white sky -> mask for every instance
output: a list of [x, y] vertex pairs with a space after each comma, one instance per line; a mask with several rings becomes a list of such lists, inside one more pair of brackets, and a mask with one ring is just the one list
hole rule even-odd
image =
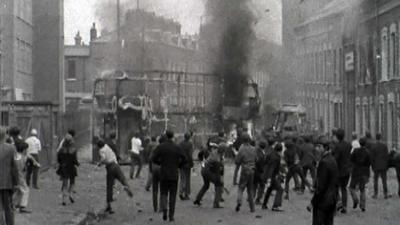
[[[192, 34], [197, 33], [200, 23], [201, 17], [204, 13], [204, 9], [203, 0], [141, 0], [141, 8], [144, 8], [150, 11], [155, 11], [158, 15], [162, 15], [166, 17], [175, 19], [182, 24], [182, 33], [187, 33]], [[95, 4], [101, 1], [117, 1], [115, 0], [64, 0], [65, 8], [64, 7], [65, 16], [64, 14], [65, 20], [64, 24], [65, 28], [65, 44], [72, 44], [74, 41], [74, 37], [77, 31], [79, 30], [84, 42], [88, 44], [89, 36], [89, 32], [93, 22], [96, 22], [100, 34], [101, 25], [95, 15]], [[256, 31], [259, 36], [268, 39], [277, 43], [281, 43], [281, 0], [252, 0], [252, 5], [255, 11], [255, 16], [259, 21], [256, 27]], [[121, 2], [127, 1], [132, 2], [133, 5], [137, 5], [135, 0], [121, 0]]]

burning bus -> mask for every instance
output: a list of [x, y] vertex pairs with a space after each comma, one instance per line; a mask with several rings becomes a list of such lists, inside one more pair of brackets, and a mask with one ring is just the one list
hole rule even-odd
[[[117, 135], [119, 153], [123, 160], [127, 160], [130, 147], [130, 140], [135, 132], [139, 132], [143, 138], [160, 135], [167, 129], [174, 130], [178, 138], [186, 132], [193, 132], [195, 144], [200, 145], [206, 142], [208, 136], [214, 135], [221, 126], [217, 113], [217, 109], [221, 99], [214, 97], [219, 95], [219, 83], [216, 76], [209, 74], [168, 71], [120, 71], [106, 71], [95, 81], [93, 90], [92, 125], [92, 131], [93, 137], [107, 138], [112, 132]], [[94, 162], [98, 159], [94, 148]]]

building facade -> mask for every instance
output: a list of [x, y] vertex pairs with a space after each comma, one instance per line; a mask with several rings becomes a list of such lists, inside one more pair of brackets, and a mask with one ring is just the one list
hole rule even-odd
[[1, 55], [0, 59], [1, 71], [0, 69], [1, 77], [1, 98], [4, 100], [33, 100], [33, 78], [32, 63], [33, 37], [32, 0], [0, 0], [0, 36], [1, 44], [0, 42]]
[[356, 132], [361, 137], [368, 131], [374, 135], [379, 132], [383, 134], [384, 139], [390, 147], [400, 147], [400, 119], [399, 108], [400, 104], [399, 81], [400, 76], [399, 43], [400, 2], [391, 0], [379, 1], [356, 1], [334, 0], [325, 4], [314, 14], [309, 15], [306, 19], [298, 23], [294, 28], [296, 63], [297, 73], [292, 75], [297, 77], [298, 84], [301, 88], [299, 100], [306, 106], [309, 119], [314, 125], [315, 129], [325, 133], [336, 127], [345, 128], [348, 137], [352, 132]]
[[[0, 56], [1, 92], [1, 96], [2, 100], [15, 101], [48, 101], [62, 105], [61, 97], [62, 93], [60, 78], [63, 74], [62, 68], [63, 64], [62, 51], [63, 41], [63, 0], [54, 1], [50, 0], [0, 0], [0, 40], [1, 58]], [[43, 86], [43, 80], [47, 84], [50, 89]]]

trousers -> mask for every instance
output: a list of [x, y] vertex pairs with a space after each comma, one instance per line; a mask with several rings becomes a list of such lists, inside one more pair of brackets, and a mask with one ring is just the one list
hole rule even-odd
[[128, 186], [128, 184], [122, 171], [118, 164], [114, 163], [113, 163], [106, 165], [106, 173], [107, 171], [106, 178], [106, 191], [107, 197], [106, 195], [107, 201], [107, 203], [110, 204], [113, 200], [113, 189], [115, 182], [115, 180], [117, 180], [124, 186]]
[[[365, 209], [366, 205], [366, 196], [365, 187], [368, 180], [368, 177], [352, 177], [350, 184], [350, 193], [354, 203], [360, 203], [360, 207], [361, 209]], [[360, 193], [360, 199], [358, 198], [357, 193], [357, 188], [359, 189]]]
[[13, 190], [0, 190], [0, 224], [9, 225], [14, 225], [14, 213], [12, 203]]
[[333, 225], [334, 223], [335, 208], [334, 207], [330, 210], [322, 210], [318, 208], [314, 207], [313, 209], [312, 224], [313, 225]]
[[374, 171], [374, 194], [377, 195], [378, 195], [378, 182], [379, 176], [381, 179], [383, 188], [383, 192], [386, 197], [388, 195], [387, 180], [387, 170], [377, 170], [379, 171]]
[[300, 177], [301, 181], [301, 188], [303, 191], [306, 185], [308, 188], [312, 188], [311, 187], [310, 183], [306, 180], [304, 175], [303, 170], [299, 165], [293, 165], [288, 168], [288, 171], [285, 182], [285, 192], [288, 193], [289, 191], [289, 185], [290, 179], [296, 175], [297, 175]]
[[27, 207], [29, 198], [29, 194], [30, 192], [29, 187], [24, 179], [20, 179], [19, 184], [16, 191], [15, 192], [13, 197], [14, 199], [14, 204], [17, 206], [23, 207]]
[[210, 183], [214, 183], [215, 189], [214, 206], [219, 206], [219, 204], [221, 200], [222, 195], [223, 183], [222, 178], [220, 174], [211, 172], [206, 169], [203, 168], [201, 172], [203, 180], [203, 185], [198, 194], [196, 198], [196, 200], [200, 202], [202, 199], [204, 195], [208, 190], [210, 186]]
[[180, 169], [180, 195], [182, 195], [186, 197], [190, 196], [191, 190], [191, 168], [184, 168]]
[[[34, 165], [33, 164], [30, 160], [28, 160], [27, 165], [26, 182], [29, 187], [31, 184], [31, 177], [32, 179], [32, 183], [33, 187], [37, 188], [38, 186], [38, 180], [39, 168]], [[39, 162], [39, 158], [38, 154], [31, 154], [36, 161]]]
[[[142, 167], [142, 160], [140, 155], [135, 153], [131, 153], [131, 163], [130, 172], [130, 176], [131, 180], [134, 176], [137, 178], [141, 175], [140, 174]], [[138, 168], [135, 176], [135, 166], [139, 167]]]
[[237, 204], [239, 205], [243, 204], [242, 203], [243, 194], [244, 190], [247, 190], [248, 199], [250, 210], [253, 211], [255, 206], [254, 205], [254, 192], [253, 194], [254, 188], [254, 170], [253, 170], [242, 168], [242, 170], [240, 176], [238, 192]]
[[[169, 218], [174, 218], [176, 201], [177, 193], [178, 181], [176, 180], [161, 180], [160, 184], [161, 190], [161, 198], [160, 202], [162, 211], [164, 212], [169, 211]], [[169, 206], [167, 209], [167, 205]]]
[[271, 180], [271, 184], [270, 185], [267, 189], [264, 199], [263, 204], [265, 206], [267, 206], [269, 199], [273, 190], [277, 191], [276, 192], [275, 198], [274, 200], [273, 207], [278, 207], [282, 206], [282, 202], [283, 188], [282, 188], [280, 180], [279, 180], [276, 178], [275, 178]]

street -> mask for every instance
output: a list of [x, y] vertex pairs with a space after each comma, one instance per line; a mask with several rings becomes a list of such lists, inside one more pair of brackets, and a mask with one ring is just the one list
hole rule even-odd
[[[232, 187], [233, 166], [229, 164], [226, 168], [225, 184], [230, 191], [230, 195], [224, 194], [225, 201], [223, 204], [224, 208], [216, 210], [212, 208], [212, 203], [214, 195], [214, 189], [212, 185], [203, 200], [200, 208], [193, 205], [193, 199], [201, 187], [202, 183], [197, 164], [192, 181], [192, 192], [191, 196], [192, 200], [186, 201], [177, 200], [177, 205], [175, 222], [168, 224], [187, 225], [211, 225], [215, 224], [228, 225], [242, 225], [246, 224], [251, 225], [267, 224], [280, 225], [292, 224], [301, 225], [311, 224], [311, 213], [307, 212], [306, 207], [312, 195], [308, 193], [301, 195], [291, 192], [291, 197], [289, 201], [285, 200], [283, 204], [284, 212], [272, 212], [271, 210], [263, 211], [258, 205], [254, 214], [250, 213], [247, 203], [243, 205], [240, 212], [236, 213], [234, 209], [236, 203], [237, 191], [237, 187]], [[114, 209], [116, 213], [105, 218], [99, 223], [94, 224], [111, 225], [145, 224], [152, 225], [164, 224], [160, 214], [153, 213], [151, 202], [151, 192], [146, 192], [144, 188], [145, 182], [145, 173], [143, 173], [141, 179], [129, 182], [133, 185], [135, 194], [133, 201], [126, 197], [125, 193], [121, 193], [114, 204]], [[382, 196], [376, 200], [372, 199], [372, 179], [370, 179], [367, 193], [367, 212], [363, 213], [359, 210], [350, 209], [347, 215], [340, 214], [336, 218], [336, 224], [349, 225], [361, 225], [365, 224], [378, 225], [397, 225], [400, 218], [398, 213], [400, 209], [399, 196], [394, 196], [390, 199], [385, 201]], [[390, 171], [390, 190], [394, 193], [397, 189], [394, 171]], [[124, 168], [126, 175], [128, 172], [128, 168]], [[269, 208], [271, 208], [272, 201], [270, 200]], [[349, 198], [349, 205], [353, 204]], [[146, 169], [142, 172], [147, 172]]]
[[[79, 224], [86, 218], [86, 225], [113, 225], [144, 224], [153, 225], [164, 224], [160, 214], [153, 213], [151, 202], [151, 193], [144, 190], [148, 169], [146, 165], [143, 169], [141, 179], [129, 180], [134, 192], [134, 198], [130, 200], [122, 189], [121, 185], [117, 183], [115, 193], [116, 200], [113, 204], [116, 214], [103, 216], [102, 212], [105, 207], [106, 184], [105, 179], [106, 172], [104, 168], [99, 168], [89, 163], [90, 155], [90, 148], [86, 147], [80, 151], [79, 157], [81, 164], [78, 170], [75, 199], [77, 203], [61, 206], [61, 183], [53, 168], [41, 174], [39, 184], [40, 190], [32, 189], [28, 208], [32, 210], [32, 214], [22, 214], [16, 213], [16, 225], [54, 225], [58, 224], [67, 225]], [[232, 163], [226, 166], [225, 183], [231, 194], [224, 193], [224, 208], [216, 210], [212, 208], [214, 189], [212, 185], [204, 197], [201, 207], [193, 206], [193, 199], [201, 187], [202, 181], [199, 175], [199, 164], [196, 163], [192, 178], [192, 192], [190, 201], [182, 201], [177, 199], [175, 222], [167, 224], [188, 225], [211, 225], [215, 224], [228, 225], [242, 225], [247, 224], [252, 225], [265, 224], [282, 225], [286, 224], [307, 225], [311, 224], [311, 213], [307, 212], [306, 207], [312, 195], [307, 192], [302, 196], [291, 191], [290, 201], [284, 200], [283, 206], [284, 212], [275, 213], [270, 210], [263, 211], [258, 205], [255, 213], [251, 214], [247, 204], [243, 204], [240, 213], [234, 211], [237, 194], [237, 186], [232, 186], [233, 168]], [[367, 194], [367, 212], [363, 213], [359, 210], [350, 209], [347, 215], [340, 214], [336, 218], [336, 224], [347, 225], [362, 225], [366, 224], [377, 225], [397, 225], [400, 218], [398, 212], [400, 211], [399, 196], [394, 196], [388, 200], [384, 200], [382, 194], [376, 200], [371, 198], [372, 194], [372, 178], [370, 178]], [[389, 189], [391, 193], [397, 192], [397, 185], [394, 170], [390, 169], [389, 174]], [[123, 166], [124, 174], [128, 175], [129, 167]], [[272, 200], [270, 200], [269, 208], [271, 208]], [[349, 198], [349, 205], [353, 204]]]

